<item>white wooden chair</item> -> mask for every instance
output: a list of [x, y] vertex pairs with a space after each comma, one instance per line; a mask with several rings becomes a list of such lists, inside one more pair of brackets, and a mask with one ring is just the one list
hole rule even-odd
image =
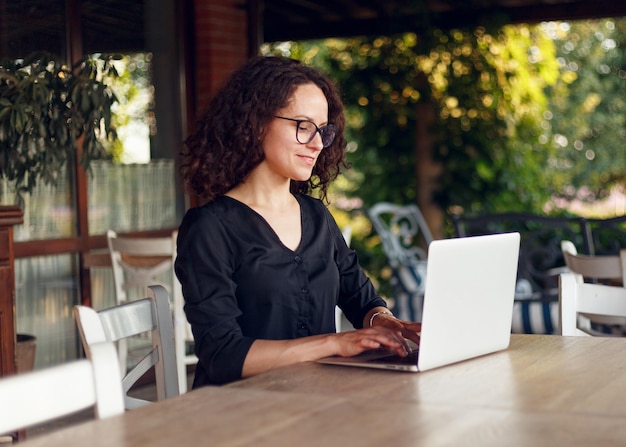
[[[170, 290], [172, 300], [171, 304], [174, 327], [176, 358], [180, 393], [185, 393], [188, 387], [187, 382], [187, 366], [196, 364], [198, 360], [193, 351], [193, 337], [190, 325], [187, 320], [183, 309], [184, 301], [180, 284], [174, 272], [173, 266], [176, 256], [176, 243], [177, 231], [172, 232], [171, 237], [126, 237], [118, 236], [112, 229], [106, 233], [112, 263], [117, 301], [118, 305], [130, 301], [129, 293], [133, 290], [142, 294], [146, 287], [153, 284], [160, 284]], [[128, 350], [127, 342], [123, 342], [118, 346], [121, 364], [126, 365]]]
[[425, 283], [427, 263], [427, 248], [433, 237], [425, 219], [416, 205], [398, 205], [381, 201], [366, 211], [377, 233], [381, 239], [384, 251], [389, 261], [393, 274], [394, 297], [396, 301], [394, 311], [400, 318], [415, 321], [420, 321], [423, 296], [425, 289]]
[[626, 255], [626, 250], [621, 250], [619, 255], [595, 255], [593, 256], [578, 254], [576, 247], [571, 241], [563, 240], [561, 243], [561, 248], [567, 268], [572, 272], [582, 275], [586, 280], [590, 280], [594, 282], [605, 280], [618, 282], [624, 285], [624, 278], [626, 278], [626, 262], [624, 262]]
[[81, 305], [74, 306], [74, 314], [83, 346], [88, 358], [92, 358], [92, 346], [105, 341], [114, 342], [142, 333], [151, 333], [152, 348], [120, 381], [123, 387], [125, 408], [132, 409], [149, 404], [149, 401], [128, 396], [129, 389], [150, 369], [154, 368], [158, 400], [179, 395], [179, 389], [174, 346], [174, 337], [168, 293], [162, 285], [149, 286], [149, 297], [98, 311]]
[[[345, 331], [352, 329], [351, 325], [345, 317], [343, 313], [337, 305], [335, 308], [335, 320], [336, 332], [340, 332]], [[347, 224], [342, 230], [342, 234], [347, 245], [350, 246], [352, 235], [352, 226]]]
[[78, 411], [93, 408], [97, 418], [104, 418], [124, 413], [123, 395], [116, 351], [113, 343], [99, 343], [92, 346], [90, 359], [81, 359], [35, 371], [13, 375], [0, 379], [0, 433], [9, 433], [72, 414]]
[[[561, 244], [562, 253], [568, 270], [583, 277], [579, 279], [585, 282], [599, 283], [616, 286], [625, 284], [624, 280], [626, 273], [625, 250], [621, 250], [619, 255], [594, 255], [594, 256], [579, 254], [575, 246], [571, 241], [563, 240]], [[596, 335], [623, 335], [626, 331], [626, 319], [613, 316], [608, 317], [596, 315], [590, 318], [590, 322], [595, 328]]]
[[608, 334], [597, 332], [591, 328], [590, 318], [603, 317], [614, 317], [626, 318], [626, 288], [619, 286], [612, 286], [600, 284], [585, 283], [581, 275], [570, 272], [559, 274], [559, 326], [561, 335], [590, 335], [607, 336]]

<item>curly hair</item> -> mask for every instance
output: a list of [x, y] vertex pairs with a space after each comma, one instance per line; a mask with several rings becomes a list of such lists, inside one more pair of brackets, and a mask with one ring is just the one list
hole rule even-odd
[[285, 107], [298, 86], [313, 83], [321, 89], [328, 103], [328, 120], [336, 126], [337, 134], [332, 144], [321, 151], [309, 181], [291, 181], [291, 192], [309, 194], [318, 188], [320, 199], [327, 201], [327, 187], [340, 173], [342, 167], [348, 167], [345, 158], [346, 141], [344, 137], [345, 121], [342, 102], [337, 87], [326, 75], [293, 59], [275, 56], [259, 56], [251, 59], [235, 72], [212, 100], [206, 112], [197, 123], [195, 133], [186, 138], [181, 171], [188, 191], [210, 202], [217, 196], [225, 193], [243, 181], [250, 172], [265, 159], [262, 144], [267, 126], [279, 109]]

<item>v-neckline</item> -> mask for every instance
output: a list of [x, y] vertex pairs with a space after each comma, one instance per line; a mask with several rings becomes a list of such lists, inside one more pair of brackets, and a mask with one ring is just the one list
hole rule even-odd
[[281, 239], [277, 233], [263, 215], [262, 215], [253, 208], [240, 200], [228, 195], [222, 195], [221, 197], [229, 199], [243, 207], [256, 216], [271, 233], [277, 242], [285, 249], [292, 253], [297, 253], [301, 246], [304, 234], [304, 222], [302, 210], [302, 204], [299, 197], [293, 193], [293, 196], [298, 203], [301, 229], [300, 240], [294, 249], [287, 246]]

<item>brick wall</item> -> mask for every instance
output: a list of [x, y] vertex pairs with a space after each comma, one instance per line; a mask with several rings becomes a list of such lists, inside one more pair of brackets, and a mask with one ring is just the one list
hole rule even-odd
[[195, 108], [197, 117], [204, 112], [211, 97], [229, 75], [247, 59], [248, 55], [247, 12], [243, 0], [194, 0], [195, 16], [195, 59], [193, 63], [195, 70]]

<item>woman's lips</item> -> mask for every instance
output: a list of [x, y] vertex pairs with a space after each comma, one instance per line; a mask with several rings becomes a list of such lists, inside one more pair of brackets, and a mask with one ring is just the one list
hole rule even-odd
[[314, 165], [316, 160], [315, 157], [303, 155], [298, 155], [299, 158], [304, 161], [307, 165], [312, 166]]

